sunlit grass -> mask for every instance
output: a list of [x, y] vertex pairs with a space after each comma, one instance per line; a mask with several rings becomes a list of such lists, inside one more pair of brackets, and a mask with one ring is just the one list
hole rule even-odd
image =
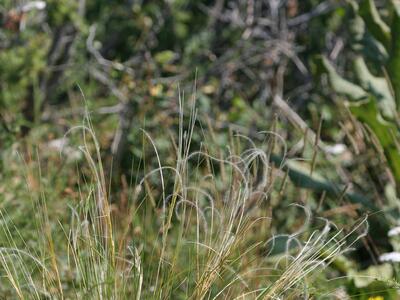
[[[191, 141], [196, 121], [196, 110], [192, 108], [188, 122], [188, 129], [184, 130], [183, 106], [180, 102], [179, 130], [175, 148], [175, 165], [165, 165], [150, 134], [143, 130], [144, 141], [152, 145], [158, 165], [129, 187], [129, 204], [122, 213], [113, 213], [109, 190], [97, 140], [88, 116], [83, 125], [72, 128], [66, 135], [81, 133], [82, 145], [77, 147], [83, 154], [88, 174], [78, 188], [76, 201], [69, 210], [70, 224], [60, 221], [55, 225], [46, 202], [55, 200], [46, 198], [39, 185], [39, 197], [34, 200], [34, 214], [38, 215], [37, 237], [40, 248], [32, 252], [28, 246], [23, 250], [17, 240], [27, 243], [9, 219], [6, 211], [0, 210], [4, 240], [0, 249], [1, 280], [7, 282], [15, 297], [22, 299], [271, 299], [296, 299], [305, 294], [304, 286], [312, 285], [314, 274], [323, 270], [364, 234], [366, 221], [361, 218], [349, 233], [344, 234], [325, 219], [321, 228], [306, 234], [311, 217], [307, 209], [303, 227], [289, 237], [286, 243], [286, 251], [282, 252], [277, 261], [269, 260], [271, 244], [274, 240], [270, 227], [272, 221], [269, 201], [272, 193], [279, 188], [275, 181], [279, 179], [272, 169], [269, 158], [275, 144], [283, 141], [273, 132], [265, 132], [268, 142], [259, 147], [247, 137], [231, 134], [232, 143], [222, 150], [203, 143], [198, 150], [192, 150]], [[39, 173], [39, 181], [44, 177]]]

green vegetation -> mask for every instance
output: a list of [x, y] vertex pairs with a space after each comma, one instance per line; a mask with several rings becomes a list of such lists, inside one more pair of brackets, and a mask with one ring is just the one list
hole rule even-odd
[[95, 1], [73, 0], [21, 1], [2, 0], [0, 7], [0, 299], [398, 299], [400, 295], [400, 199], [400, 119], [400, 5], [397, 0], [369, 0], [205, 1], [185, 0], [163, 1]]

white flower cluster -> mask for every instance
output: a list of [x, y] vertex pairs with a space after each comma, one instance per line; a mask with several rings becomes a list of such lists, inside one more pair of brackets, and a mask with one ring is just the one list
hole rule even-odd
[[[382, 262], [400, 262], [400, 252], [388, 252], [390, 253], [385, 253], [380, 256], [379, 259]], [[397, 226], [388, 231], [388, 236], [391, 237], [392, 237], [400, 235], [400, 226]]]

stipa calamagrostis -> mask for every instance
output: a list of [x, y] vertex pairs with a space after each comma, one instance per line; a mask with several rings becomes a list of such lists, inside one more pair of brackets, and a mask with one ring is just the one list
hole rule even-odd
[[[180, 103], [178, 138], [175, 146], [175, 161], [173, 165], [163, 163], [164, 156], [158, 152], [157, 143], [146, 130], [142, 131], [144, 139], [150, 144], [155, 154], [156, 167], [144, 175], [132, 188], [132, 199], [126, 213], [128, 221], [122, 225], [113, 218], [99, 144], [88, 116], [84, 126], [73, 127], [66, 135], [77, 131], [82, 133], [83, 145], [77, 148], [82, 152], [91, 175], [80, 192], [79, 203], [71, 206], [70, 225], [61, 224], [65, 234], [65, 252], [57, 253], [53, 238], [44, 195], [39, 197], [35, 206], [41, 214], [39, 231], [44, 233], [42, 247], [38, 254], [20, 249], [14, 241], [16, 229], [8, 221], [6, 212], [0, 210], [3, 223], [2, 228], [8, 244], [0, 249], [0, 264], [2, 272], [19, 299], [41, 299], [45, 297], [56, 299], [170, 299], [176, 297], [192, 299], [289, 299], [304, 296], [304, 285], [312, 283], [313, 274], [324, 269], [335, 259], [351, 249], [352, 245], [365, 234], [367, 227], [366, 219], [359, 220], [349, 233], [345, 234], [326, 220], [323, 229], [306, 234], [312, 217], [307, 208], [304, 228], [289, 236], [286, 249], [276, 265], [269, 261], [265, 249], [276, 237], [270, 239], [271, 213], [269, 203], [273, 191], [281, 192], [288, 174], [284, 172], [277, 172], [283, 165], [273, 166], [270, 159], [276, 143], [280, 143], [284, 158], [287, 152], [284, 140], [273, 131], [260, 133], [268, 142], [260, 146], [245, 136], [232, 134], [226, 147], [219, 147], [213, 135], [213, 129], [209, 127], [210, 143], [200, 143], [200, 149], [192, 152], [192, 143], [197, 115], [196, 109], [192, 108], [188, 122], [184, 118], [182, 100]], [[143, 237], [131, 237], [133, 224], [142, 224], [147, 234]], [[141, 208], [151, 206], [151, 212]], [[185, 122], [188, 129], [184, 130]]]

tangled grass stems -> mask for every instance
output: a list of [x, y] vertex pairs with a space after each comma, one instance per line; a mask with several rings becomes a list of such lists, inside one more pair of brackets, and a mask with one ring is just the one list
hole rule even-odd
[[[323, 269], [352, 246], [365, 232], [357, 235], [358, 230], [366, 224], [366, 219], [361, 219], [347, 235], [336, 229], [326, 219], [323, 229], [309, 234], [305, 242], [301, 242], [311, 219], [311, 213], [305, 208], [305, 224], [289, 237], [285, 252], [275, 266], [271, 266], [259, 251], [269, 243], [264, 234], [255, 236], [250, 232], [258, 226], [262, 227], [272, 218], [268, 215], [262, 215], [262, 208], [266, 208], [276, 179], [272, 174], [269, 156], [272, 150], [259, 147], [247, 137], [237, 134], [236, 138], [244, 140], [249, 146], [242, 150], [232, 144], [228, 149], [229, 154], [224, 158], [222, 149], [217, 149], [217, 154], [213, 155], [211, 147], [203, 144], [199, 151], [191, 151], [191, 145], [197, 114], [195, 109], [190, 110], [189, 129], [184, 130], [183, 104], [180, 99], [179, 128], [175, 166], [163, 165], [163, 160], [151, 135], [143, 130], [143, 134], [155, 152], [157, 167], [146, 173], [133, 189], [132, 202], [126, 213], [128, 221], [121, 229], [112, 214], [100, 151], [89, 116], [84, 125], [71, 128], [66, 135], [78, 130], [82, 132], [83, 145], [79, 147], [85, 158], [91, 177], [85, 184], [86, 193], [80, 192], [80, 202], [72, 207], [69, 226], [61, 224], [66, 239], [66, 252], [58, 253], [60, 246], [55, 244], [43, 191], [35, 206], [40, 215], [40, 226], [45, 241], [40, 257], [18, 248], [8, 223], [4, 221], [2, 227], [8, 246], [0, 247], [0, 266], [17, 297], [21, 299], [40, 299], [44, 296], [53, 299], [168, 299], [177, 294], [188, 299], [287, 299], [303, 294], [301, 287], [318, 270]], [[162, 208], [159, 213], [151, 212], [150, 227], [159, 225], [159, 229], [147, 229], [151, 234], [144, 239], [136, 241], [130, 236], [131, 228], [141, 218], [140, 211], [148, 198], [159, 199]], [[287, 148], [283, 139], [273, 131], [261, 133], [281, 141], [286, 155]], [[160, 184], [153, 193], [148, 187], [150, 181], [156, 177]], [[253, 274], [262, 273], [261, 281], [252, 279]], [[290, 243], [296, 244], [297, 254], [292, 254]], [[6, 220], [5, 212], [0, 210], [1, 220]], [[348, 239], [353, 235], [357, 236], [348, 244]], [[215, 172], [214, 166], [219, 166], [219, 173]], [[286, 260], [286, 265], [279, 264], [282, 259]], [[256, 262], [252, 265], [246, 266], [246, 262]], [[266, 145], [276, 145], [275, 141]], [[155, 261], [158, 266], [151, 265]]]

